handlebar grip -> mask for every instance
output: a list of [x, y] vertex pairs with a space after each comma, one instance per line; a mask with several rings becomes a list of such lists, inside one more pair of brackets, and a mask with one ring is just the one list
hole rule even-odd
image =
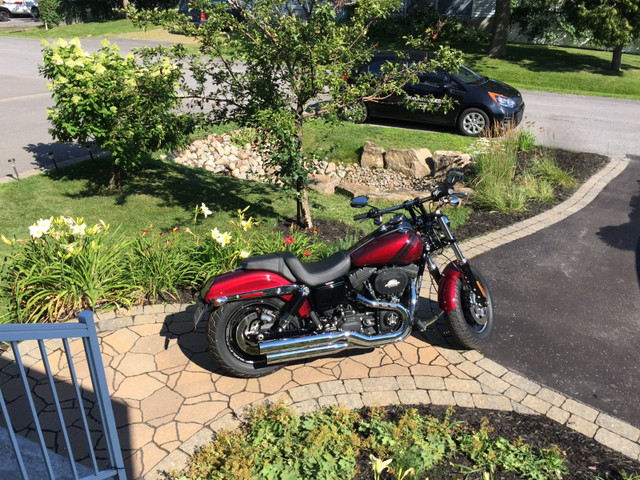
[[369, 218], [369, 214], [367, 213], [363, 214], [355, 215], [353, 218], [354, 221], [361, 220]]

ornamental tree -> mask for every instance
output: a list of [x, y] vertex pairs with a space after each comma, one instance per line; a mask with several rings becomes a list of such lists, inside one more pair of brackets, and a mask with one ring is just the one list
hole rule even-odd
[[159, 148], [173, 148], [179, 145], [190, 130], [191, 121], [188, 116], [178, 110], [181, 104], [178, 88], [183, 72], [180, 65], [172, 64], [162, 48], [146, 49], [137, 59], [132, 53], [123, 58], [117, 46], [104, 39], [99, 50], [91, 54], [82, 50], [79, 40], [66, 41], [61, 39], [53, 44], [43, 41], [43, 63], [39, 72], [48, 80], [55, 106], [47, 111], [52, 126], [50, 132], [54, 138], [62, 142], [75, 141], [84, 146], [93, 142], [101, 148], [111, 152], [113, 167], [110, 188], [120, 187], [120, 171], [138, 166], [143, 158]]
[[[403, 62], [385, 65], [377, 77], [370, 74], [352, 75], [373, 56], [375, 46], [369, 41], [368, 34], [372, 24], [387, 17], [401, 5], [398, 0], [359, 0], [349, 4], [324, 0], [231, 0], [212, 5], [210, 1], [195, 1], [193, 7], [202, 10], [207, 18], [206, 24], [196, 28], [176, 11], [129, 11], [131, 18], [139, 25], [160, 24], [171, 30], [199, 38], [201, 55], [193, 57], [190, 63], [193, 80], [187, 95], [198, 99], [210, 122], [235, 121], [258, 131], [278, 176], [297, 199], [297, 221], [311, 229], [312, 224], [307, 193], [308, 172], [305, 154], [302, 149], [305, 121], [319, 116], [335, 123], [347, 109], [366, 100], [375, 101], [394, 95], [412, 107], [428, 110], [452, 108], [452, 101], [429, 101], [418, 103], [408, 98], [402, 87], [407, 83], [418, 83], [418, 74], [441, 64], [445, 69], [456, 69], [460, 62], [460, 53], [443, 47], [433, 61]], [[433, 45], [422, 39], [406, 38], [408, 48], [427, 49]]]

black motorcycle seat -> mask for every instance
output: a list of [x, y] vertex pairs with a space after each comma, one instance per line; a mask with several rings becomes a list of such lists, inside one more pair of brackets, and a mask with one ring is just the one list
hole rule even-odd
[[348, 251], [342, 250], [320, 261], [307, 263], [302, 263], [295, 255], [290, 252], [281, 252], [246, 258], [242, 262], [242, 267], [248, 270], [263, 270], [272, 271], [281, 275], [290, 281], [302, 283], [312, 287], [318, 286], [340, 277], [348, 273], [351, 267], [350, 255]]

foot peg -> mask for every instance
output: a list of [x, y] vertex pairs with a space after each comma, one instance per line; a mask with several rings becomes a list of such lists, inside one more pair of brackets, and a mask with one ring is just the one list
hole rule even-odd
[[444, 312], [440, 311], [438, 314], [427, 320], [422, 320], [418, 318], [417, 317], [414, 321], [414, 325], [417, 330], [421, 332], [424, 332], [428, 327], [434, 323], [442, 316]]

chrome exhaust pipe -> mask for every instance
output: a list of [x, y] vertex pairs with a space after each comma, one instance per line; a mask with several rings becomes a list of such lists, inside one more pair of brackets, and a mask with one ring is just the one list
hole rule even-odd
[[266, 341], [259, 344], [260, 354], [265, 355], [268, 365], [309, 358], [331, 353], [335, 353], [350, 348], [370, 348], [402, 341], [408, 337], [411, 332], [413, 320], [418, 300], [414, 283], [410, 281], [409, 302], [409, 309], [399, 304], [374, 301], [367, 299], [360, 295], [356, 296], [357, 301], [373, 309], [391, 310], [397, 312], [402, 320], [402, 325], [397, 331], [374, 336], [369, 336], [356, 332], [350, 331], [326, 333], [301, 337]]

